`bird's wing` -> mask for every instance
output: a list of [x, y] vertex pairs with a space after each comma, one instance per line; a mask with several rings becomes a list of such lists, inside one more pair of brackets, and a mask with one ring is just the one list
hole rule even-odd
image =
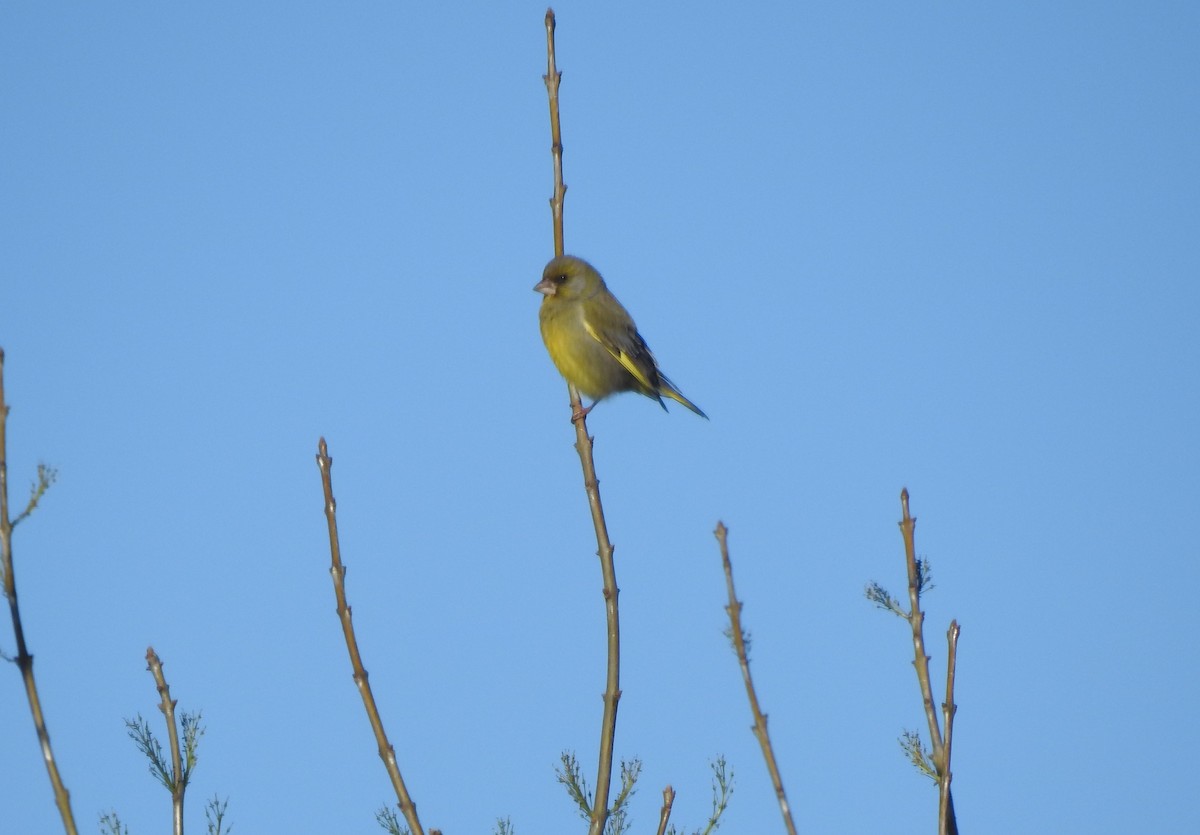
[[625, 327], [603, 330], [598, 329], [584, 317], [584, 326], [589, 335], [597, 341], [628, 371], [650, 396], [656, 397], [658, 393], [659, 374], [654, 358], [645, 342], [634, 327]]

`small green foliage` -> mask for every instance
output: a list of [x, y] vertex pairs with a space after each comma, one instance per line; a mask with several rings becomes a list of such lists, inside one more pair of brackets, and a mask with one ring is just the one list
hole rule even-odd
[[927, 558], [919, 558], [916, 562], [916, 567], [918, 582], [918, 596], [935, 588], [932, 579], [932, 568], [931, 564]]
[[[608, 812], [608, 819], [605, 829], [606, 835], [621, 835], [628, 830], [628, 803], [635, 792], [635, 785], [642, 767], [640, 760], [635, 759], [630, 761], [621, 760], [621, 787]], [[561, 767], [555, 767], [557, 781], [565, 786], [569, 795], [575, 802], [583, 819], [590, 821], [592, 812], [592, 794], [573, 752], [563, 752], [561, 756]]]
[[902, 609], [898, 600], [879, 584], [873, 581], [866, 585], [865, 592], [867, 599], [878, 607], [904, 618], [908, 618], [908, 613]]
[[605, 829], [605, 835], [623, 835], [629, 830], [630, 822], [627, 809], [622, 806], [609, 814]]
[[15, 528], [19, 523], [32, 514], [38, 505], [42, 497], [57, 478], [57, 469], [40, 462], [37, 469], [37, 479], [31, 488], [30, 498], [24, 510], [12, 520], [11, 527]]
[[205, 813], [208, 835], [230, 835], [232, 831], [232, 825], [225, 825], [224, 821], [228, 804], [228, 797], [223, 802], [214, 794], [213, 798], [207, 801], [205, 808]]
[[184, 749], [183, 754], [182, 775], [174, 775], [171, 763], [151, 729], [148, 722], [139, 713], [134, 720], [125, 719], [125, 723], [129, 737], [133, 739], [139, 750], [149, 759], [149, 771], [168, 791], [175, 792], [177, 788], [183, 789], [188, 785], [197, 760], [198, 743], [205, 731], [200, 722], [202, 716], [200, 712], [193, 714], [182, 712], [180, 718], [183, 734]]
[[[734, 773], [732, 769], [727, 767], [727, 763], [723, 756], [719, 756], [709, 764], [713, 773], [712, 792], [712, 812], [704, 828], [693, 831], [692, 835], [710, 835], [719, 828], [720, 819], [727, 807], [733, 792]], [[667, 835], [684, 835], [672, 824], [667, 830]]]
[[494, 835], [515, 835], [515, 829], [512, 824], [510, 818], [498, 818], [496, 822], [496, 827], [494, 830]]
[[606, 828], [607, 835], [621, 835], [628, 830], [628, 804], [635, 791], [635, 785], [642, 767], [640, 760], [635, 759], [630, 761], [621, 760], [621, 787], [609, 811], [609, 816]]
[[181, 783], [184, 788], [189, 784], [192, 772], [197, 762], [197, 753], [199, 740], [205, 734], [205, 728], [200, 723], [202, 712], [190, 713], [182, 712], [180, 719], [183, 732], [184, 752], [183, 773]]
[[613, 804], [613, 812], [626, 806], [629, 800], [635, 792], [635, 785], [642, 768], [642, 763], [637, 759], [630, 761], [621, 760], [621, 788]]
[[938, 779], [935, 766], [932, 757], [924, 746], [918, 733], [905, 730], [898, 741], [908, 760], [920, 771], [936, 783]]
[[411, 831], [405, 826], [400, 823], [399, 818], [395, 810], [390, 807], [381, 807], [376, 813], [376, 819], [378, 824], [391, 835], [411, 835]]
[[708, 835], [719, 827], [719, 821], [726, 809], [733, 792], [734, 773], [732, 768], [727, 767], [727, 763], [723, 756], [718, 756], [711, 766], [714, 775], [712, 786], [713, 795], [712, 802], [712, 814], [702, 835]]
[[[877, 582], [872, 581], [865, 586], [865, 595], [867, 599], [878, 607], [906, 619], [910, 618], [910, 613], [903, 608], [899, 600], [893, 596]], [[916, 566], [918, 597], [935, 587], [932, 581], [932, 570], [931, 563], [926, 559], [916, 559]]]
[[115, 810], [101, 815], [99, 821], [101, 835], [129, 835], [129, 831], [127, 827], [122, 824]]
[[561, 755], [561, 768], [555, 768], [557, 781], [565, 787], [569, 795], [575, 802], [579, 809], [581, 816], [584, 820], [590, 820], [591, 812], [591, 795], [574, 753], [564, 751]]
[[133, 740], [138, 748], [148, 759], [150, 773], [169, 791], [173, 791], [174, 783], [170, 764], [164, 756], [161, 745], [155, 737], [148, 723], [139, 713], [134, 720], [126, 719], [125, 723], [129, 737]]
[[[744, 648], [747, 661], [749, 661], [751, 652], [752, 637], [750, 633], [743, 629], [741, 637]], [[737, 655], [737, 644], [733, 636], [732, 627], [726, 627], [722, 633], [729, 642], [732, 649]]]

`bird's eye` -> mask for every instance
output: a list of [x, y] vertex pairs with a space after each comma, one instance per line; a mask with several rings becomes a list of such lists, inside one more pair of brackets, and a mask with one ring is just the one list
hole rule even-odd
[[564, 273], [556, 276], [552, 280], [557, 284], [562, 284], [567, 281], [567, 277]]

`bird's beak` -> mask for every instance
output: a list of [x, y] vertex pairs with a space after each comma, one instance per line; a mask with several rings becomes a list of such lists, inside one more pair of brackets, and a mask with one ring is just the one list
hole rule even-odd
[[548, 278], [544, 278], [533, 287], [534, 291], [539, 292], [548, 297], [555, 295], [556, 287], [552, 281]]

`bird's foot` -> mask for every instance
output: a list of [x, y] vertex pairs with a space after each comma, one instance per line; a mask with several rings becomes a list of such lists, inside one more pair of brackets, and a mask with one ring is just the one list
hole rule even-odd
[[577, 423], [585, 418], [591, 411], [595, 407], [596, 403], [594, 403], [586, 407], [574, 407], [573, 410], [571, 419], [572, 423]]

